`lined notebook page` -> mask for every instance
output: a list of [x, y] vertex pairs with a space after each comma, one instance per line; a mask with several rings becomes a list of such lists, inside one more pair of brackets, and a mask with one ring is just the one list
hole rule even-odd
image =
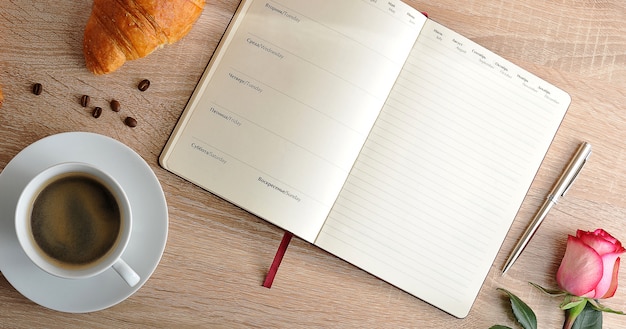
[[332, 211], [316, 241], [317, 245], [342, 258], [457, 317], [465, 317], [469, 311], [570, 102], [567, 94], [439, 24], [429, 20], [426, 24]]

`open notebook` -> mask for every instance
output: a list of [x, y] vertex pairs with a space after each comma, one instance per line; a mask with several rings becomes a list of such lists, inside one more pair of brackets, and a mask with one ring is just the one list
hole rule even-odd
[[400, 1], [335, 0], [243, 0], [159, 159], [165, 168], [457, 317], [466, 317], [571, 101], [566, 93], [455, 32], [439, 24]]

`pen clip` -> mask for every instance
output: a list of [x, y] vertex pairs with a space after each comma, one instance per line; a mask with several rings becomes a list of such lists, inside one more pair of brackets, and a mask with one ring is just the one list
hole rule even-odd
[[569, 190], [573, 183], [576, 179], [587, 161], [589, 156], [592, 153], [589, 153], [585, 158], [582, 163], [578, 168], [576, 172], [563, 191], [559, 197], [563, 197], [567, 192]]

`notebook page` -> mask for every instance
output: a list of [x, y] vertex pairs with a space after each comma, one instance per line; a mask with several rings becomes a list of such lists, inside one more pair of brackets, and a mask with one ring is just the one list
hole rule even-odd
[[319, 246], [457, 317], [466, 317], [511, 224], [569, 105], [569, 96], [563, 92], [449, 29], [428, 20], [384, 108], [316, 242]]
[[313, 240], [319, 231], [394, 83], [425, 19], [422, 15], [410, 17], [404, 12], [393, 15], [381, 4], [363, 0], [319, 1], [278, 0], [274, 1], [248, 0], [242, 3], [240, 10], [196, 90], [161, 158], [164, 167], [257, 215], [309, 241]]

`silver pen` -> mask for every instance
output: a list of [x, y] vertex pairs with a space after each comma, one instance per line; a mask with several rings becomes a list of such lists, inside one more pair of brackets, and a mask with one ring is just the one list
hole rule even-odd
[[502, 276], [510, 269], [530, 240], [550, 210], [557, 202], [559, 198], [563, 197], [568, 190], [586, 162], [591, 152], [591, 145], [583, 141], [572, 159], [559, 179], [554, 186], [541, 207], [511, 253], [503, 269]]

